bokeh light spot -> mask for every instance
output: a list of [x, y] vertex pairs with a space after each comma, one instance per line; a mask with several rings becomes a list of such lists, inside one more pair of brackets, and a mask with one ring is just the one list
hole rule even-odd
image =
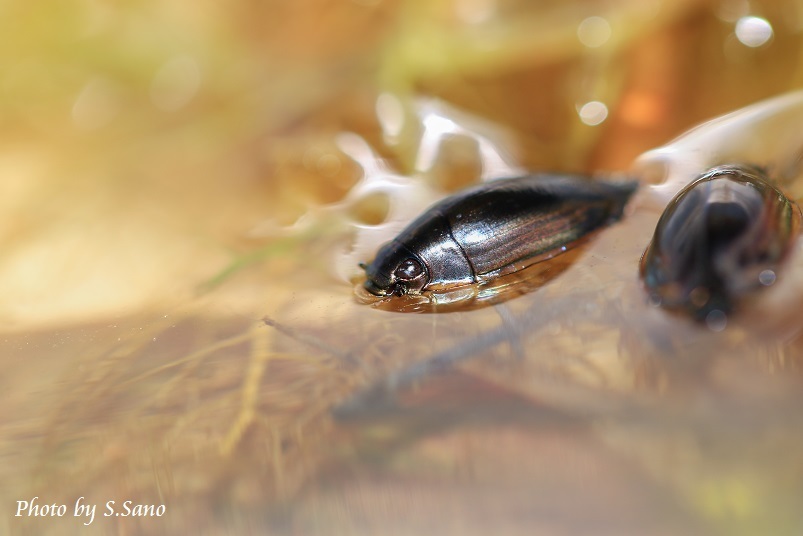
[[597, 48], [603, 45], [610, 39], [612, 32], [611, 26], [605, 18], [597, 16], [592, 16], [583, 20], [579, 25], [577, 29], [577, 34], [578, 38], [582, 44], [590, 48]]
[[767, 43], [773, 37], [773, 30], [771, 24], [765, 19], [753, 16], [747, 16], [739, 19], [736, 24], [735, 29], [735, 34], [738, 40], [746, 46], [753, 48], [759, 47]]
[[599, 101], [590, 101], [581, 106], [578, 111], [578, 114], [582, 122], [590, 126], [595, 126], [600, 124], [605, 121], [608, 115], [608, 109], [606, 105]]

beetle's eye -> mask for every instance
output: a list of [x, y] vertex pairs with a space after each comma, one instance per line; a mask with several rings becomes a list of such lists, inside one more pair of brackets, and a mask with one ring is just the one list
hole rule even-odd
[[399, 280], [406, 281], [415, 279], [423, 273], [423, 268], [419, 262], [414, 259], [407, 259], [398, 265], [394, 272], [394, 276]]

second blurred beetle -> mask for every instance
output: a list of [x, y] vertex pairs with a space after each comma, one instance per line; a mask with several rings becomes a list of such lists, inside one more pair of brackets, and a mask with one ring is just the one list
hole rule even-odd
[[711, 169], [684, 188], [670, 203], [659, 220], [653, 239], [642, 258], [640, 269], [646, 287], [654, 302], [666, 307], [685, 310], [700, 320], [705, 320], [712, 312], [717, 315], [731, 313], [734, 299], [747, 291], [773, 282], [779, 265], [790, 250], [797, 235], [800, 219], [800, 208], [769, 182], [763, 171], [745, 166], [727, 165]]

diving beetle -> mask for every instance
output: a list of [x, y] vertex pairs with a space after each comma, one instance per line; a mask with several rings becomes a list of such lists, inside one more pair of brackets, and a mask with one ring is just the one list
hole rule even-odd
[[361, 264], [367, 276], [364, 287], [375, 296], [415, 294], [427, 291], [440, 291], [466, 284], [486, 282], [562, 253], [591, 232], [619, 219], [627, 202], [637, 187], [636, 181], [614, 182], [594, 180], [576, 175], [534, 174], [515, 178], [494, 180], [468, 189], [446, 198], [433, 205], [403, 230], [397, 237], [380, 248], [374, 260], [369, 265]]

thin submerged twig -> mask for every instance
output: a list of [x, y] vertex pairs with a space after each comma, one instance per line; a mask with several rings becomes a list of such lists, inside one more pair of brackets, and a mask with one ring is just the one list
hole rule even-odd
[[344, 420], [381, 412], [395, 407], [395, 393], [433, 374], [444, 371], [458, 364], [478, 356], [482, 351], [506, 342], [521, 347], [520, 340], [525, 335], [532, 335], [554, 319], [576, 307], [575, 296], [573, 300], [562, 300], [545, 308], [538, 300], [523, 313], [518, 321], [510, 315], [502, 325], [486, 331], [477, 336], [408, 366], [388, 376], [356, 394], [338, 406], [334, 408], [333, 413], [336, 418]]
[[125, 379], [114, 387], [117, 388], [143, 381], [158, 374], [186, 363], [198, 360], [219, 350], [225, 349], [249, 341], [251, 336], [250, 332], [243, 332], [221, 340], [192, 352], [179, 359], [164, 364], [144, 372], [134, 377]]
[[362, 362], [355, 357], [351, 352], [345, 352], [338, 349], [318, 338], [310, 334], [300, 332], [295, 329], [280, 323], [268, 316], [264, 316], [261, 321], [266, 325], [275, 329], [279, 332], [297, 341], [312, 347], [352, 366], [362, 366]]
[[224, 457], [229, 457], [244, 435], [251, 427], [255, 419], [258, 405], [261, 383], [270, 360], [273, 356], [270, 351], [269, 331], [255, 329], [259, 326], [255, 324], [252, 330], [250, 358], [248, 369], [244, 378], [241, 393], [241, 405], [237, 415], [227, 434], [221, 442], [220, 451]]

